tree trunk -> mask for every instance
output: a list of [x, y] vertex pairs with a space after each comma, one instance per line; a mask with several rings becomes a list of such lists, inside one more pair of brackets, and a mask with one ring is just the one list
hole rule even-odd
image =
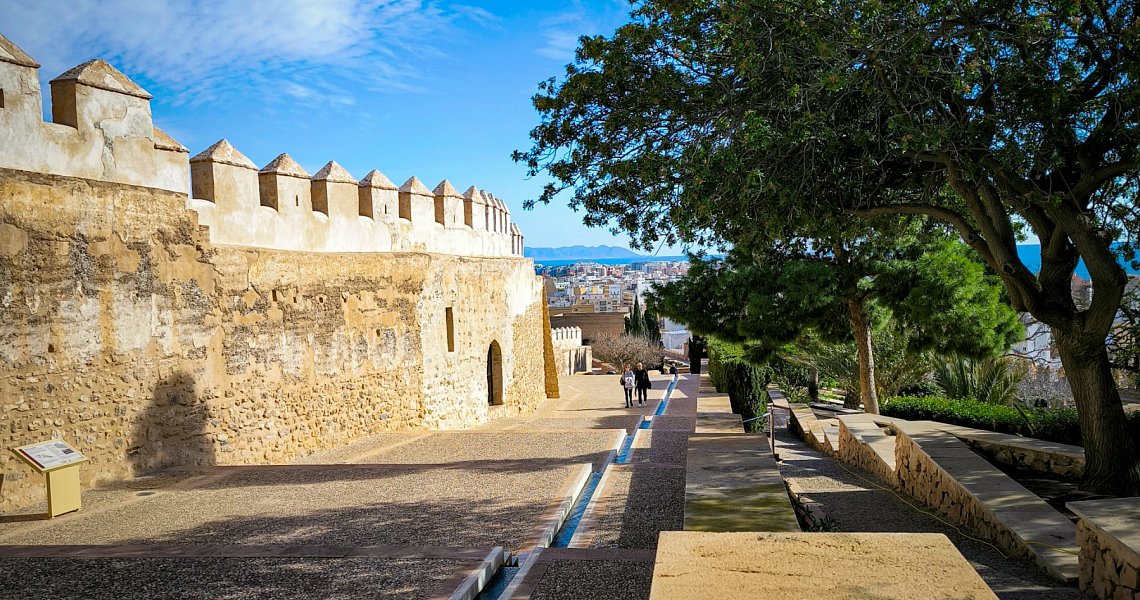
[[1140, 456], [1128, 429], [1119, 392], [1112, 376], [1108, 354], [1103, 342], [1092, 342], [1079, 336], [1061, 334], [1054, 328], [1059, 354], [1077, 406], [1081, 433], [1085, 454], [1085, 466], [1081, 489], [1095, 493], [1122, 497], [1140, 495]]
[[873, 350], [869, 319], [863, 301], [859, 299], [848, 300], [851, 321], [856, 340], [857, 357], [859, 369], [860, 391], [860, 397], [866, 413], [879, 414], [879, 408], [875, 382]]
[[819, 377], [819, 370], [815, 367], [810, 367], [808, 372], [807, 383], [807, 388], [809, 399], [813, 402], [819, 402], [819, 389], [818, 385]]

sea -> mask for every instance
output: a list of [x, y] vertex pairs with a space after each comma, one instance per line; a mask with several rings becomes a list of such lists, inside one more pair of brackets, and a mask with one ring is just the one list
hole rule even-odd
[[[688, 257], [684, 255], [678, 256], [644, 256], [613, 258], [579, 259], [535, 260], [535, 265], [551, 267], [569, 265], [577, 263], [593, 263], [607, 265], [622, 265], [652, 262], [672, 262], [687, 261]], [[1035, 273], [1040, 270], [1040, 246], [1035, 244], [1018, 245], [1018, 252], [1021, 259], [1029, 270]], [[1134, 264], [1140, 260], [1140, 254], [1134, 254], [1132, 262], [1121, 257], [1120, 262], [1128, 274], [1133, 275], [1140, 274], [1140, 270]], [[1082, 260], [1074, 273], [1084, 279], [1091, 278]]]

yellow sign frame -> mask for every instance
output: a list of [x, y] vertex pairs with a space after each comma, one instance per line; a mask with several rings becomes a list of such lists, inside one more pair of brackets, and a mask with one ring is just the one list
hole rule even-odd
[[48, 441], [11, 448], [12, 453], [23, 462], [39, 473], [45, 475], [48, 501], [48, 517], [51, 518], [81, 509], [81, 488], [78, 467], [89, 460], [61, 439]]

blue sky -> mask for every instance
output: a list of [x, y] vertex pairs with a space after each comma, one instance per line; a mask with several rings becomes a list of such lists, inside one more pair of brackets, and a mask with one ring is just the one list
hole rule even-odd
[[0, 3], [0, 31], [40, 63], [44, 91], [49, 79], [90, 58], [104, 58], [152, 93], [154, 122], [195, 154], [224, 137], [260, 166], [286, 151], [311, 173], [333, 159], [359, 178], [375, 167], [398, 184], [414, 174], [430, 186], [447, 177], [460, 191], [473, 184], [507, 201], [530, 246], [628, 245], [628, 238], [581, 225], [581, 216], [560, 203], [523, 211], [522, 201], [537, 196], [544, 180], [526, 178], [525, 169], [509, 160], [511, 150], [528, 148], [528, 132], [539, 120], [530, 102], [540, 80], [562, 74], [581, 34], [609, 34], [627, 19], [629, 6], [625, 0], [534, 1], [316, 0], [15, 0]]

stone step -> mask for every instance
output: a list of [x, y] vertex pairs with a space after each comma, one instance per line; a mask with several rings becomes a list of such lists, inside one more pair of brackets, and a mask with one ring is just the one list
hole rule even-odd
[[739, 433], [732, 435], [694, 435], [689, 438], [686, 467], [685, 514], [684, 529], [696, 531], [800, 531], [799, 526], [781, 475], [762, 436]]

